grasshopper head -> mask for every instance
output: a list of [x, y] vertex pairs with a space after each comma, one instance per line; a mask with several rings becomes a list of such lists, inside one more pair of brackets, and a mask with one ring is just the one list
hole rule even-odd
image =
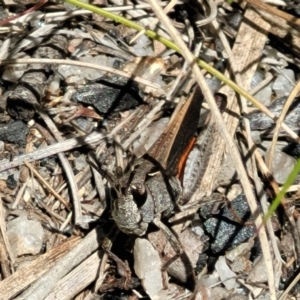
[[133, 198], [133, 195], [129, 194], [125, 195], [118, 193], [118, 197], [113, 204], [112, 216], [120, 230], [127, 234], [143, 235], [147, 229], [148, 223], [143, 222], [141, 213]]

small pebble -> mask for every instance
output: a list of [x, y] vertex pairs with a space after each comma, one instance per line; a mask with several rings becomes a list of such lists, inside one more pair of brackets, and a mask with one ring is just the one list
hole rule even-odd
[[[269, 133], [275, 127], [273, 120], [261, 112], [256, 110], [248, 114], [248, 118], [250, 122], [251, 130], [260, 130], [260, 131], [269, 129]], [[284, 120], [285, 124], [289, 126], [293, 130], [299, 130], [300, 126], [300, 97], [295, 98]], [[272, 104], [268, 106], [268, 109], [278, 118], [282, 110], [283, 106], [286, 101], [287, 97], [281, 97], [272, 102]]]
[[20, 183], [25, 183], [29, 177], [29, 170], [26, 166], [22, 166], [20, 169], [20, 174], [19, 179]]
[[14, 219], [7, 223], [7, 234], [11, 249], [15, 257], [18, 257], [24, 255], [35, 255], [39, 253], [43, 245], [44, 233], [43, 229], [40, 223], [34, 220], [28, 220], [26, 215]]
[[[273, 175], [275, 180], [280, 184], [284, 184], [288, 178], [294, 167], [296, 163], [296, 160], [292, 157], [288, 155], [284, 152], [278, 147], [276, 147], [272, 163], [272, 167], [271, 171]], [[266, 159], [267, 161], [269, 156], [269, 151], [267, 151], [265, 160]]]
[[295, 83], [295, 75], [293, 70], [289, 69], [283, 69], [282, 71], [281, 69], [281, 74], [279, 74], [273, 85], [273, 89], [276, 94], [277, 97], [281, 97], [285, 96], [287, 97], [289, 95], [293, 88]]
[[161, 262], [159, 254], [153, 247], [149, 241], [145, 239], [137, 238], [135, 242], [134, 249], [134, 269], [137, 275], [141, 281], [144, 288], [146, 292], [150, 297], [152, 299], [167, 299], [167, 290], [164, 290], [163, 280], [162, 276], [161, 267]]
[[23, 121], [19, 120], [15, 121], [13, 121], [9, 123], [4, 125], [2, 123], [0, 126], [0, 140], [10, 143], [18, 144], [22, 146], [26, 145], [26, 136], [28, 133], [28, 129], [26, 125]]
[[267, 271], [265, 263], [263, 258], [262, 256], [256, 264], [255, 264], [250, 272], [248, 277], [247, 280], [248, 283], [256, 284], [263, 283], [267, 282], [267, 277], [268, 279], [267, 272]]
[[23, 199], [25, 202], [29, 202], [31, 198], [31, 193], [29, 189], [27, 188], [26, 188], [23, 195]]
[[136, 106], [142, 101], [137, 91], [133, 90], [132, 85], [127, 85], [127, 81], [115, 79], [115, 82], [107, 82], [88, 84], [82, 87], [79, 87], [76, 92], [72, 95], [72, 99], [86, 104], [91, 105], [97, 109], [101, 113], [108, 113], [114, 111], [118, 111], [127, 110]]
[[15, 179], [13, 174], [11, 175], [10, 175], [7, 177], [6, 184], [9, 189], [13, 190], [15, 189], [17, 185], [17, 181]]
[[220, 256], [215, 266], [216, 270], [220, 277], [222, 282], [225, 286], [227, 290], [231, 290], [235, 287], [236, 283], [236, 274], [232, 272], [226, 262], [226, 260], [224, 256]]
[[216, 287], [211, 289], [211, 294], [212, 294], [210, 298], [210, 300], [219, 300], [228, 299], [228, 298], [230, 294], [225, 288], [221, 287]]
[[259, 90], [258, 92], [253, 95], [255, 98], [257, 100], [262, 104], [265, 106], [267, 106], [271, 104], [272, 88], [272, 83], [268, 85]]

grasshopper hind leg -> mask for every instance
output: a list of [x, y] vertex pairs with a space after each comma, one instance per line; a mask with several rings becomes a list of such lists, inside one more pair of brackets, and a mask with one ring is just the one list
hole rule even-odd
[[153, 222], [163, 233], [176, 253], [176, 254], [163, 264], [162, 269], [162, 271], [166, 271], [170, 265], [176, 261], [178, 259], [182, 257], [187, 263], [186, 267], [188, 272], [187, 273], [191, 274], [191, 282], [188, 282], [191, 286], [192, 291], [195, 286], [196, 282], [196, 278], [194, 270], [179, 240], [176, 236], [167, 226], [162, 223], [159, 217], [156, 217], [153, 221]]

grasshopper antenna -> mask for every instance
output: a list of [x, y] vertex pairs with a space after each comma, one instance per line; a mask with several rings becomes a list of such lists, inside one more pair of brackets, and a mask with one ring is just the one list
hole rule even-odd
[[120, 190], [121, 189], [116, 186], [118, 186], [116, 177], [108, 171], [102, 168], [101, 165], [93, 152], [89, 152], [88, 157], [87, 155], [88, 160], [87, 158], [88, 163], [102, 175], [110, 184], [116, 193], [119, 198], [122, 194]]

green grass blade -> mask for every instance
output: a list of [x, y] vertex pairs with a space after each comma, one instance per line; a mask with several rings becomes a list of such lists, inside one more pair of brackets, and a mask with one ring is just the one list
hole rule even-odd
[[284, 184], [281, 190], [277, 195], [275, 199], [272, 203], [267, 213], [264, 217], [264, 223], [269, 219], [280, 204], [282, 199], [283, 199], [289, 187], [292, 185], [300, 171], [300, 159], [298, 159], [297, 162], [294, 167], [288, 178]]

